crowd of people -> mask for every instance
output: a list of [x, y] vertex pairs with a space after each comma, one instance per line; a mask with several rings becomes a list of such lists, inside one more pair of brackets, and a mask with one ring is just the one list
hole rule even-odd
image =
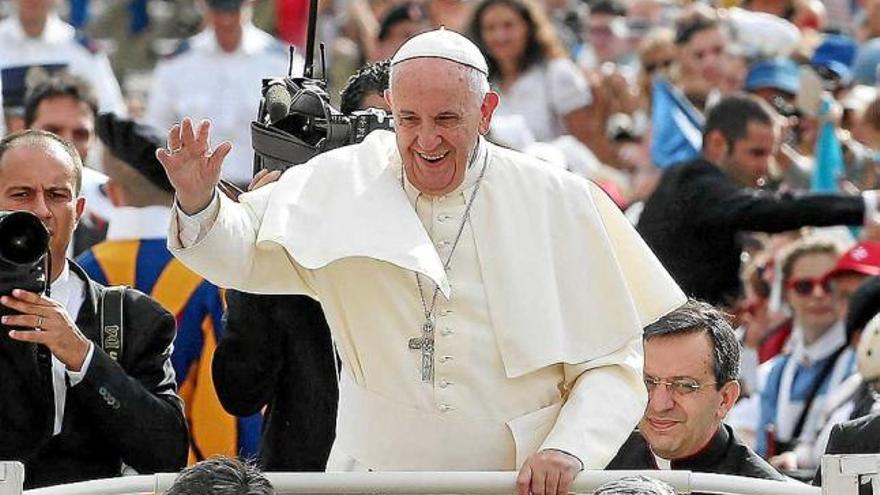
[[[185, 471], [180, 480], [212, 486], [205, 473], [257, 479], [260, 493], [273, 493], [250, 465], [211, 457], [255, 459], [263, 470], [519, 470], [518, 493], [565, 493], [581, 469], [688, 470], [820, 485], [824, 453], [880, 453], [880, 1], [754, 0], [721, 3], [657, 0], [323, 0], [319, 1], [315, 74], [323, 78], [329, 103], [345, 114], [376, 107], [394, 116], [394, 131], [373, 131], [360, 144], [327, 152], [286, 172], [255, 172], [250, 122], [259, 114], [262, 80], [303, 72], [308, 1], [300, 0], [15, 0], [0, 7], [0, 205], [0, 210], [29, 210], [43, 221], [50, 236], [47, 292], [3, 292], [0, 352], [0, 458], [24, 461], [27, 488], [134, 473]], [[652, 480], [621, 480], [650, 490]]]

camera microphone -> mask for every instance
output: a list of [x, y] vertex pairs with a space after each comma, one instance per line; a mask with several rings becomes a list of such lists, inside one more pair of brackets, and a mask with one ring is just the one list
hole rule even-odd
[[272, 124], [276, 123], [288, 116], [293, 99], [291, 93], [286, 84], [283, 80], [277, 80], [269, 83], [265, 93], [265, 99], [266, 111]]

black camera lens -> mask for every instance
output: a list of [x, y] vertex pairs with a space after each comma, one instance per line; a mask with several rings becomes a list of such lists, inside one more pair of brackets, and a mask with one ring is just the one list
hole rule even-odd
[[27, 212], [12, 212], [0, 218], [0, 259], [8, 263], [18, 265], [30, 265], [39, 261], [47, 252], [49, 241], [49, 235], [47, 230], [40, 220], [32, 214]]

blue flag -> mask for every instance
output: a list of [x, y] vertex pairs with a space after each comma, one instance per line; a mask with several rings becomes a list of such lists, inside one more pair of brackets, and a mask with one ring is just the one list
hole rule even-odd
[[677, 163], [693, 159], [699, 156], [701, 152], [702, 141], [703, 117], [678, 90], [663, 79], [655, 78], [652, 84], [652, 130], [651, 155], [652, 162], [661, 169]]
[[821, 122], [817, 138], [815, 153], [815, 162], [811, 182], [811, 191], [819, 193], [832, 193], [839, 192], [839, 179], [844, 170], [844, 160], [841, 145], [836, 133], [834, 123], [830, 116], [832, 103], [826, 99], [823, 99], [819, 114]]

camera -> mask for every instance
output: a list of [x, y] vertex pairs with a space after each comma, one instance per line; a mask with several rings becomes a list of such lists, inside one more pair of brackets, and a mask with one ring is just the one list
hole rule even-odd
[[[262, 83], [262, 96], [256, 120], [251, 123], [252, 146], [255, 152], [254, 161], [254, 175], [263, 169], [282, 170], [300, 164], [321, 153], [339, 147], [360, 142], [372, 131], [378, 129], [393, 129], [392, 119], [384, 111], [373, 109], [345, 115], [331, 105], [325, 80], [312, 78], [317, 16], [317, 0], [310, 0], [309, 14], [303, 74], [300, 78], [292, 76], [294, 51], [291, 47], [288, 76], [283, 78], [264, 79]], [[327, 74], [322, 43], [321, 48], [322, 73]]]
[[[9, 295], [15, 288], [37, 293], [46, 293], [49, 283], [49, 232], [37, 216], [27, 211], [0, 211], [0, 295]], [[13, 314], [17, 312], [0, 305], [0, 316]]]
[[382, 110], [374, 109], [353, 112], [346, 116], [331, 105], [323, 81], [302, 77], [292, 77], [263, 80], [263, 96], [258, 117], [251, 125], [253, 147], [255, 152], [254, 174], [263, 169], [282, 170], [304, 162], [320, 153], [346, 145], [359, 143], [372, 131], [378, 129], [392, 130], [392, 118]]

